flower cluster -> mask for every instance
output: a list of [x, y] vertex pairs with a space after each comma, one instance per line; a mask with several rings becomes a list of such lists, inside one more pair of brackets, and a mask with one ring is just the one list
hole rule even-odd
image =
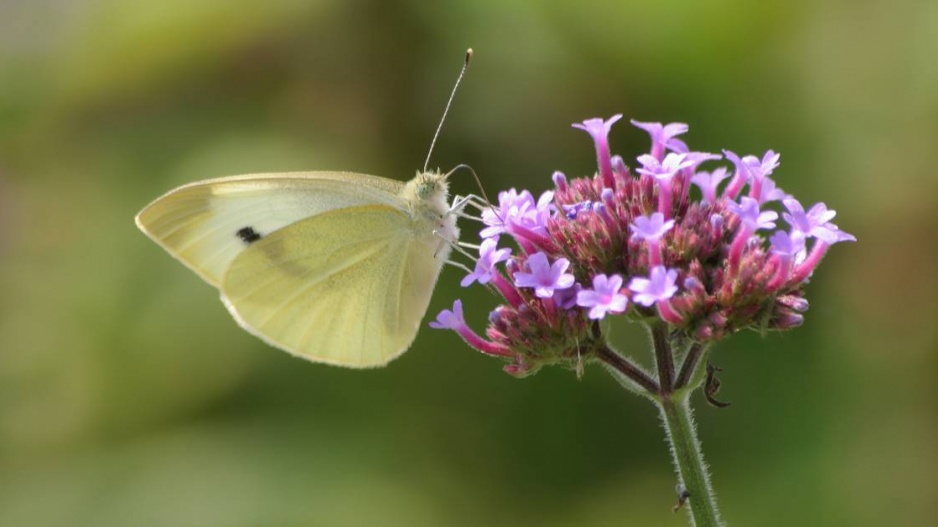
[[[475, 269], [461, 282], [464, 287], [477, 282], [495, 290], [506, 301], [491, 312], [484, 338], [466, 325], [460, 301], [440, 314], [431, 327], [455, 330], [468, 344], [485, 353], [508, 360], [507, 373], [524, 377], [547, 363], [576, 367], [595, 353], [601, 344], [599, 321], [610, 315], [622, 315], [638, 321], [667, 323], [671, 332], [696, 342], [712, 342], [742, 329], [783, 330], [800, 325], [808, 305], [802, 290], [832, 243], [856, 240], [830, 222], [836, 214], [820, 202], [806, 210], [800, 202], [777, 187], [771, 176], [779, 164], [779, 155], [771, 150], [760, 157], [723, 151], [723, 155], [691, 151], [678, 136], [688, 131], [687, 125], [631, 122], [651, 135], [651, 152], [638, 157], [634, 175], [619, 156], [611, 156], [608, 140], [609, 129], [622, 115], [607, 120], [593, 119], [572, 125], [589, 133], [595, 144], [599, 171], [593, 176], [569, 180], [559, 171], [553, 175], [554, 188], [536, 199], [530, 192], [511, 190], [499, 193], [498, 205], [484, 208], [480, 219], [485, 225]], [[732, 164], [707, 171], [699, 170], [700, 165], [725, 159]], [[506, 238], [514, 241], [515, 249], [499, 246]], [[787, 227], [779, 226], [779, 211]]]

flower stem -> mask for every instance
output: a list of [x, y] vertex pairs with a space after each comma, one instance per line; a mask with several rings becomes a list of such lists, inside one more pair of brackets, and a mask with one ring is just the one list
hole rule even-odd
[[597, 351], [597, 358], [603, 362], [609, 367], [615, 370], [631, 381], [645, 390], [650, 394], [657, 394], [660, 389], [658, 383], [640, 368], [624, 357], [610, 348], [608, 345], [603, 345]]
[[688, 500], [686, 506], [693, 527], [722, 527], [707, 467], [703, 459], [689, 402], [690, 390], [664, 396], [656, 399], [665, 427], [680, 485], [687, 491]]
[[656, 364], [658, 368], [659, 382], [662, 394], [667, 394], [673, 389], [674, 364], [673, 352], [670, 343], [668, 332], [668, 325], [661, 323], [652, 326], [651, 331], [652, 332], [653, 344], [656, 355]]
[[[675, 391], [681, 390], [691, 383], [693, 374], [698, 371], [698, 364], [701, 357], [707, 350], [706, 344], [698, 343], [693, 343], [687, 353], [681, 366], [679, 374], [674, 386]], [[691, 386], [692, 390], [696, 386]]]

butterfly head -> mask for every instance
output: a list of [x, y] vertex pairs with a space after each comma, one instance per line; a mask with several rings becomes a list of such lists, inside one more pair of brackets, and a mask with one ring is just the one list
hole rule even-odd
[[416, 197], [422, 201], [432, 201], [436, 198], [441, 197], [445, 201], [448, 195], [448, 186], [447, 175], [431, 172], [423, 172], [418, 174], [412, 182], [414, 186], [413, 190]]

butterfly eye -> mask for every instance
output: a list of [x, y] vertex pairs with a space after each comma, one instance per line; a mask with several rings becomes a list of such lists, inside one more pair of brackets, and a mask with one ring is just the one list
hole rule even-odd
[[416, 185], [416, 194], [419, 199], [424, 200], [436, 193], [440, 190], [439, 182], [437, 180], [426, 177], [422, 177]]

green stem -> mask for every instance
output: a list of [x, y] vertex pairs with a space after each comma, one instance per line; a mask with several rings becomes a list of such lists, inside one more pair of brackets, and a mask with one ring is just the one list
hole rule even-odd
[[656, 364], [658, 368], [659, 380], [660, 387], [663, 394], [669, 392], [673, 389], [674, 365], [673, 351], [670, 343], [667, 324], [660, 323], [652, 326], [651, 328], [653, 344], [656, 356]]
[[615, 351], [605, 343], [596, 352], [597, 358], [635, 385], [641, 388], [648, 394], [657, 394], [660, 390], [658, 383], [653, 379], [639, 367]]
[[674, 462], [678, 473], [679, 482], [687, 492], [688, 498], [685, 506], [689, 511], [692, 527], [722, 527], [707, 467], [703, 459], [689, 402], [690, 390], [656, 399], [663, 419]]

